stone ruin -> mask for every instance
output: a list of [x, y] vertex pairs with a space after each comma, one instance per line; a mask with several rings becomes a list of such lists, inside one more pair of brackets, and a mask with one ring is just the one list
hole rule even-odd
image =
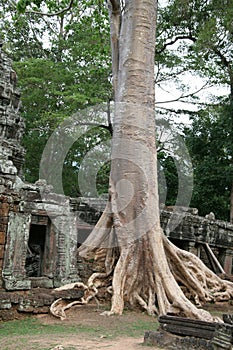
[[[105, 205], [105, 199], [71, 198], [53, 192], [52, 187], [42, 180], [38, 180], [35, 184], [30, 184], [23, 181], [22, 173], [25, 151], [21, 145], [21, 141], [24, 130], [24, 123], [20, 115], [20, 94], [17, 88], [17, 75], [13, 69], [10, 58], [0, 48], [0, 210], [0, 291], [1, 295], [0, 310], [8, 310], [15, 307], [20, 311], [31, 311], [46, 306], [46, 311], [51, 303], [51, 297], [43, 299], [40, 294], [40, 301], [31, 300], [25, 291], [32, 291], [41, 288], [51, 289], [66, 283], [77, 281], [82, 270], [82, 266], [77, 255], [77, 248], [85, 239], [99, 218]], [[212, 268], [221, 273], [232, 274], [233, 238], [233, 225], [226, 222], [200, 217], [196, 209], [178, 208], [164, 208], [161, 213], [161, 222], [166, 235], [179, 247], [193, 252], [205, 260]], [[214, 253], [211, 259], [207, 259], [211, 249]]]
[[[24, 150], [21, 145], [21, 141], [24, 130], [24, 123], [20, 115], [20, 95], [16, 86], [17, 78], [16, 73], [12, 70], [11, 59], [1, 50], [0, 55], [0, 131], [0, 211], [0, 267], [1, 271], [0, 286], [8, 291], [15, 290], [25, 290], [35, 287], [42, 287], [52, 288], [68, 282], [77, 281], [77, 259], [76, 255], [77, 239], [76, 218], [67, 211], [67, 202], [69, 198], [51, 192], [52, 188], [43, 181], [39, 181], [34, 184], [27, 184], [22, 179], [22, 167], [24, 159]], [[46, 192], [46, 203], [42, 202], [40, 192]]]

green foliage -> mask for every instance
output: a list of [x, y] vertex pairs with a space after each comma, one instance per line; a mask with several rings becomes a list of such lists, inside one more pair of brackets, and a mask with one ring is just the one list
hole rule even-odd
[[[166, 195], [166, 200], [164, 204], [167, 206], [174, 205], [176, 204], [176, 202], [178, 191], [178, 175], [177, 168], [175, 163], [174, 158], [164, 152], [159, 152], [158, 155], [158, 160], [160, 165], [158, 168], [159, 191], [159, 194], [160, 198], [161, 198]], [[166, 182], [166, 186], [165, 189], [162, 183], [161, 176], [161, 172], [163, 172], [165, 177]], [[163, 192], [165, 191], [166, 193]]]
[[[73, 7], [68, 11], [52, 16], [39, 16], [33, 11], [54, 13], [66, 9], [70, 2], [66, 0], [58, 3], [54, 1], [39, 1], [20, 0], [17, 4], [18, 12], [12, 3], [7, 4], [2, 0], [0, 0], [0, 12], [4, 20], [0, 26], [0, 32], [4, 40], [4, 46], [6, 50], [12, 57], [18, 77], [18, 85], [22, 94], [22, 114], [26, 123], [26, 131], [23, 142], [26, 149], [26, 160], [24, 169], [26, 181], [35, 182], [39, 176], [39, 166], [42, 153], [48, 139], [58, 125], [76, 112], [96, 104], [110, 100], [112, 95], [112, 88], [109, 80], [110, 72], [110, 52], [108, 15], [106, 9], [100, 1], [74, 1]], [[65, 193], [72, 194], [70, 183], [76, 179], [77, 173], [73, 168], [72, 164], [76, 164], [78, 169], [81, 159], [85, 154], [84, 139], [79, 139], [70, 151], [63, 170]], [[77, 163], [76, 150], [80, 149], [78, 162]], [[95, 136], [93, 131], [93, 143], [99, 132]], [[74, 160], [69, 159], [74, 155]]]
[[[14, 3], [0, 0], [0, 15], [2, 19], [0, 26], [0, 35], [4, 40], [4, 49], [12, 56], [18, 76], [18, 84], [22, 92], [22, 114], [26, 122], [26, 133], [23, 141], [26, 151], [25, 176], [28, 181], [33, 182], [38, 179], [41, 155], [48, 139], [58, 125], [76, 112], [112, 99], [112, 90], [110, 82], [111, 66], [108, 13], [103, 1], [93, 0], [75, 0], [72, 8], [65, 12], [61, 12], [54, 16], [39, 16], [33, 12], [45, 12], [54, 13], [65, 9], [69, 4], [69, 0], [56, 1], [52, 0], [19, 0], [15, 9]], [[233, 78], [232, 61], [233, 43], [232, 28], [233, 8], [231, 0], [170, 0], [167, 5], [159, 7], [155, 63], [158, 68], [156, 80], [158, 86], [166, 82], [176, 82], [182, 92], [187, 92], [187, 88], [180, 79], [186, 71], [201, 75], [211, 84], [227, 84], [231, 90], [231, 101], [233, 101]], [[219, 108], [207, 110], [203, 109], [193, 118], [193, 125], [186, 132], [187, 143], [193, 160], [195, 175], [195, 184], [192, 205], [198, 207], [201, 215], [213, 210], [219, 218], [228, 218], [229, 206], [229, 185], [232, 178], [232, 131], [233, 111], [232, 102], [224, 100]], [[72, 195], [80, 194], [77, 178], [83, 160], [91, 149], [110, 138], [109, 132], [102, 128], [94, 127], [86, 134], [74, 142], [66, 157], [63, 172], [64, 193]], [[179, 177], [188, 175], [183, 163], [184, 174], [178, 174], [176, 160], [181, 158], [177, 145], [173, 144], [175, 156], [164, 148], [159, 154], [159, 159], [167, 184], [167, 204], [174, 204], [177, 196]], [[95, 166], [99, 169], [97, 176], [97, 189], [100, 194], [106, 192], [108, 185], [109, 163], [102, 164], [97, 158]], [[171, 111], [167, 111], [167, 118], [171, 117]], [[84, 113], [82, 122], [86, 121]]]
[[217, 218], [225, 220], [229, 220], [230, 203], [229, 202], [231, 187], [233, 176], [233, 167], [232, 158], [233, 150], [232, 148], [233, 130], [229, 125], [231, 109], [229, 102], [217, 107], [200, 111], [193, 121], [192, 127], [186, 130], [186, 141], [193, 161], [195, 182], [194, 183], [194, 190], [191, 205], [198, 208], [201, 215], [207, 214], [211, 211], [214, 212]]
[[96, 183], [97, 191], [99, 195], [107, 194], [108, 193], [109, 183], [109, 179], [111, 163], [110, 161], [106, 162], [100, 167], [100, 168], [97, 174]]
[[[101, 127], [92, 127], [75, 142], [70, 149], [65, 159], [63, 169], [63, 183], [64, 193], [67, 195], [71, 195], [74, 197], [81, 196], [93, 196], [93, 192], [89, 192], [93, 187], [93, 183], [95, 183], [97, 194], [100, 195], [108, 191], [109, 165], [102, 162], [102, 156], [105, 151], [100, 145], [105, 145], [106, 141], [110, 140], [111, 136], [108, 130]], [[81, 167], [86, 167], [83, 169], [85, 178], [85, 186], [80, 188], [80, 180], [78, 179], [79, 173]], [[99, 150], [89, 157], [88, 153], [95, 149], [96, 148]]]
[[[232, 0], [209, 0], [205, 1], [199, 0], [170, 0], [166, 6], [160, 8], [158, 18], [158, 37], [156, 58], [161, 66], [157, 78], [159, 83], [164, 79], [172, 79], [180, 85], [179, 73], [191, 72], [204, 78], [208, 84], [218, 87], [222, 84], [229, 87], [229, 98], [222, 100], [220, 105], [216, 97], [207, 102], [214, 102], [218, 106], [209, 108], [197, 105], [198, 100], [194, 101], [200, 110], [192, 118], [192, 126], [186, 130], [186, 140], [193, 160], [195, 180], [193, 197], [191, 205], [198, 207], [200, 214], [204, 215], [212, 211], [220, 218], [229, 220], [230, 200], [230, 190], [233, 177], [232, 170], [232, 160], [233, 152], [232, 145], [233, 133], [233, 72], [232, 59], [233, 47], [232, 24], [233, 11]], [[186, 91], [184, 85], [182, 91]]]
[[[158, 43], [157, 52], [163, 51], [159, 55], [163, 55], [168, 51], [164, 50], [164, 45], [180, 58], [180, 64], [188, 70], [197, 72], [203, 76], [208, 78], [210, 82], [214, 83], [231, 84], [232, 68], [230, 64], [232, 57], [233, 46], [232, 27], [233, 6], [231, 1], [225, 0], [218, 1], [212, 0], [203, 1], [199, 0], [193, 0], [189, 1], [183, 0], [171, 0], [168, 5], [159, 12], [158, 39]], [[176, 45], [166, 46], [169, 43], [176, 43]]]

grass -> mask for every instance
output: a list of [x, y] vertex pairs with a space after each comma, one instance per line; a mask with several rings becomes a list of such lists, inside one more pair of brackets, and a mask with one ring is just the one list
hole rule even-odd
[[[157, 330], [158, 326], [157, 318], [147, 317], [141, 313], [133, 312], [129, 310], [125, 310], [122, 317], [100, 319], [98, 316], [101, 310], [98, 309], [87, 315], [87, 319], [80, 319], [84, 321], [73, 323], [69, 322], [61, 323], [57, 322], [46, 324], [43, 323], [43, 319], [38, 319], [34, 317], [29, 317], [19, 320], [0, 323], [0, 350], [50, 350], [60, 343], [68, 344], [62, 348], [65, 350], [76, 350], [77, 346], [70, 345], [74, 343], [66, 340], [77, 338], [77, 342], [81, 339], [90, 339], [98, 342], [101, 338], [105, 338], [110, 341], [120, 337], [142, 338], [146, 330]], [[224, 311], [211, 305], [208, 308], [211, 313], [217, 316], [221, 316]]]
[[[128, 324], [122, 329], [120, 331], [122, 335], [130, 337], [139, 337], [143, 335], [147, 330], [152, 330], [156, 331], [158, 327], [158, 323], [156, 319], [156, 322], [155, 319], [151, 318], [151, 320], [145, 321], [147, 320], [142, 320], [140, 319], [134, 322], [132, 322]], [[119, 330], [118, 333], [115, 335], [119, 335]]]
[[[69, 335], [75, 335], [79, 332], [88, 334], [90, 336], [95, 336], [101, 333], [104, 333], [104, 330], [100, 327], [95, 327], [85, 326], [81, 324], [73, 326], [71, 325], [61, 325], [57, 324], [53, 325], [44, 325], [38, 320], [32, 317], [30, 317], [20, 320], [11, 321], [0, 324], [0, 350], [20, 350], [24, 349], [37, 350], [48, 350], [53, 349], [54, 345], [47, 347], [41, 347], [40, 342], [34, 340], [40, 338], [49, 340], [64, 337], [69, 337]], [[66, 350], [72, 350], [76, 348], [68, 346], [63, 349]]]
[[39, 322], [41, 321], [35, 319], [29, 316], [28, 318], [20, 320], [11, 321], [4, 323], [0, 324], [0, 340], [3, 335], [5, 337], [10, 336], [14, 336], [35, 335], [39, 335], [41, 336], [51, 334], [68, 334], [77, 333], [77, 327], [80, 332], [94, 333], [99, 330], [99, 326], [95, 328], [81, 325], [76, 326], [64, 325], [45, 325]]
[[[71, 336], [77, 336], [82, 334], [86, 337], [84, 338], [95, 339], [105, 338], [110, 340], [119, 337], [141, 337], [146, 330], [156, 329], [157, 323], [154, 318], [142, 319], [139, 318], [129, 322], [127, 318], [119, 322], [110, 322], [104, 325], [71, 324], [44, 324], [39, 320], [32, 317], [28, 317], [24, 319], [0, 323], [0, 349], [3, 350], [49, 350], [53, 349], [55, 340], [59, 345], [59, 339], [60, 341]], [[66, 350], [73, 350], [78, 348], [69, 345], [63, 349]], [[40, 339], [47, 340], [43, 345], [40, 343]]]

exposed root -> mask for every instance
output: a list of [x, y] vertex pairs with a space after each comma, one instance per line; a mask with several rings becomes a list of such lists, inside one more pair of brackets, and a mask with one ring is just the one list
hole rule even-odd
[[80, 282], [74, 282], [76, 283], [67, 284], [62, 286], [55, 289], [54, 288], [54, 292], [59, 291], [69, 290], [74, 289], [80, 289], [84, 290], [88, 288], [84, 283]]
[[54, 302], [52, 304], [50, 307], [50, 312], [56, 317], [61, 318], [59, 319], [64, 320], [66, 317], [66, 315], [64, 311], [64, 308], [67, 304], [64, 299], [63, 301], [61, 297]]
[[105, 273], [95, 273], [93, 274], [92, 274], [87, 283], [87, 285], [81, 282], [73, 283], [62, 286], [55, 289], [55, 291], [61, 291], [75, 289], [80, 289], [84, 291], [84, 296], [79, 300], [71, 302], [69, 302], [60, 298], [53, 302], [50, 308], [50, 311], [52, 315], [61, 319], [62, 320], [66, 319], [66, 316], [65, 311], [75, 305], [84, 305], [94, 298], [95, 300], [98, 293], [98, 288], [106, 284], [104, 279], [109, 276]]
[[[206, 266], [198, 257], [186, 251], [179, 249], [168, 240], [159, 229], [154, 228], [138, 240], [126, 247], [108, 249], [102, 248], [95, 251], [95, 260], [101, 267], [102, 272], [95, 273], [91, 275], [86, 285], [82, 283], [74, 283], [56, 289], [59, 290], [82, 288], [84, 291], [84, 295], [81, 300], [70, 303], [64, 301], [60, 299], [52, 304], [51, 309], [51, 313], [55, 316], [65, 320], [65, 310], [76, 304], [82, 305], [86, 304], [92, 299], [98, 297], [98, 289], [104, 287], [112, 294], [112, 306], [110, 311], [102, 313], [105, 315], [121, 314], [126, 301], [132, 305], [138, 304], [151, 315], [175, 314], [180, 316], [215, 322], [215, 318], [210, 315], [207, 311], [197, 308], [194, 304], [200, 306], [205, 303], [211, 301], [230, 300], [233, 296], [233, 283], [221, 279], [210, 270]], [[109, 286], [109, 276], [113, 276], [111, 286]]]
[[[223, 280], [210, 270], [207, 267], [198, 257], [186, 251], [179, 249], [164, 237], [165, 242], [167, 240], [165, 248], [169, 262], [169, 264], [177, 281], [181, 283], [185, 288], [184, 290], [185, 294], [191, 295], [193, 300], [196, 305], [202, 305], [203, 303], [210, 302], [224, 301], [232, 299], [233, 295], [233, 285], [230, 281]], [[176, 269], [173, 268], [174, 265]]]

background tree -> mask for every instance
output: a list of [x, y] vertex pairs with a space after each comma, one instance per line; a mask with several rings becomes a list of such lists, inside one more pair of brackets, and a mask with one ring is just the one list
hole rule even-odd
[[[36, 14], [38, 7], [35, 3], [29, 11], [23, 12], [28, 2], [11, 2], [0, 1], [1, 18], [5, 18], [0, 27], [0, 34], [4, 42], [4, 47], [11, 56], [14, 62], [14, 67], [17, 72], [19, 85], [22, 95], [22, 114], [26, 123], [26, 131], [23, 141], [26, 151], [26, 159], [24, 170], [26, 181], [35, 182], [39, 176], [39, 166], [42, 153], [48, 139], [54, 130], [62, 121], [78, 111], [92, 105], [102, 102], [106, 102], [106, 111], [108, 102], [112, 96], [112, 90], [110, 80], [110, 56], [109, 33], [107, 17], [107, 11], [103, 4], [93, 1], [80, 1], [71, 8], [68, 1], [59, 4], [59, 13], [54, 16], [41, 16]], [[64, 167], [64, 194], [76, 196], [79, 194], [79, 189], [75, 186], [77, 174], [82, 159], [87, 151], [85, 137], [75, 144], [70, 152]], [[98, 128], [94, 124], [92, 145], [96, 143], [95, 139], [101, 137], [106, 129]], [[48, 10], [56, 12], [58, 8], [56, 2], [47, 4]], [[108, 117], [103, 123], [108, 127]], [[61, 8], [67, 11], [60, 13]], [[99, 23], [101, 18], [104, 23]], [[74, 157], [73, 162], [70, 156]]]
[[[232, 147], [230, 144], [232, 139], [233, 121], [233, 78], [232, 55], [233, 50], [232, 29], [232, 19], [233, 9], [231, 1], [225, 0], [220, 1], [210, 0], [204, 2], [199, 0], [186, 1], [184, 0], [171, 0], [159, 11], [157, 50], [157, 59], [162, 62], [159, 75], [163, 75], [164, 70], [168, 67], [174, 72], [174, 79], [178, 80], [176, 73], [181, 71], [181, 76], [187, 72], [201, 76], [208, 85], [217, 87], [222, 86], [228, 86], [229, 96], [225, 96], [221, 99], [217, 99], [210, 101], [211, 105], [210, 111], [203, 112], [204, 106], [198, 106], [202, 111], [196, 114], [197, 123], [193, 117], [194, 122], [193, 129], [190, 133], [194, 135], [198, 129], [197, 124], [201, 124], [200, 128], [203, 128], [206, 120], [201, 121], [202, 115], [215, 114], [215, 120], [218, 112], [220, 121], [219, 126], [222, 130], [217, 130], [216, 121], [212, 121], [216, 134], [216, 139], [213, 133], [209, 143], [212, 142], [212, 146], [208, 147], [208, 150], [213, 156], [209, 155], [209, 165], [207, 166], [208, 159], [205, 156], [205, 172], [211, 169], [211, 175], [212, 183], [202, 182], [202, 178], [207, 178], [208, 174], [198, 171], [204, 164], [195, 152], [196, 147], [192, 147], [191, 152], [194, 158], [195, 166], [195, 179], [193, 204], [197, 206], [202, 214], [209, 212], [206, 205], [204, 205], [204, 198], [207, 194], [206, 202], [210, 204], [214, 212], [218, 213], [219, 217], [225, 219], [230, 212], [230, 219], [232, 222], [233, 212], [233, 201], [232, 184], [229, 186], [229, 177], [233, 178], [232, 167]], [[216, 166], [211, 168], [211, 163], [217, 159], [218, 147], [215, 148], [218, 135], [223, 131], [228, 140], [228, 170], [220, 175]], [[212, 186], [213, 182], [218, 182], [221, 175], [221, 191], [225, 195], [220, 195], [219, 201], [216, 199], [219, 195]], [[223, 157], [219, 153], [218, 164], [226, 170], [226, 163]], [[187, 95], [190, 102], [190, 96], [187, 92], [187, 87], [183, 86], [183, 96]], [[222, 211], [217, 207], [213, 208], [215, 202], [216, 207], [221, 203]], [[193, 101], [197, 106], [199, 100]], [[229, 204], [231, 208], [224, 211], [223, 208], [229, 208]], [[213, 104], [217, 105], [214, 112]], [[201, 161], [197, 167], [198, 159]], [[211, 122], [207, 125], [211, 128]], [[212, 197], [212, 203], [208, 200]], [[172, 58], [173, 63], [169, 66]], [[208, 186], [208, 193], [205, 191]], [[215, 188], [220, 190], [219, 186]], [[224, 202], [228, 198], [227, 203]]]
[[215, 213], [216, 217], [225, 220], [229, 220], [230, 212], [230, 198], [233, 171], [232, 166], [232, 143], [231, 130], [228, 126], [230, 119], [228, 113], [230, 112], [226, 105], [210, 108], [206, 110], [200, 111], [198, 115], [193, 119], [192, 127], [186, 129], [186, 140], [192, 159], [194, 168], [195, 184], [191, 205], [195, 207], [199, 207], [199, 213], [203, 215], [207, 214], [211, 211]]

